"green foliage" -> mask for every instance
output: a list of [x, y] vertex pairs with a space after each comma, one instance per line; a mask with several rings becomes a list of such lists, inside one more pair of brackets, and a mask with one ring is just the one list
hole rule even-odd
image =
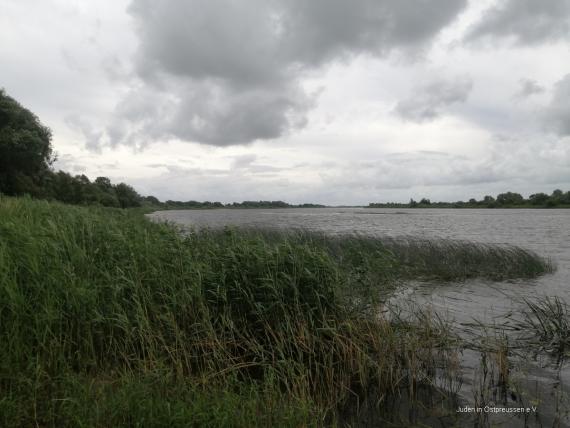
[[190, 200], [185, 202], [181, 201], [167, 200], [162, 206], [169, 209], [203, 209], [218, 208], [222, 208], [225, 206], [219, 202], [212, 202], [208, 201], [202, 202]]
[[99, 177], [92, 183], [86, 175], [78, 175], [74, 176], [62, 171], [56, 173], [48, 172], [46, 175], [45, 183], [43, 187], [43, 196], [49, 199], [57, 200], [68, 204], [85, 205], [100, 205], [110, 207], [117, 207], [124, 208], [141, 206], [143, 199], [132, 187], [122, 183], [113, 185], [107, 177]]
[[122, 183], [113, 185], [107, 177], [98, 177], [93, 184], [85, 175], [73, 176], [63, 171], [55, 172], [49, 169], [54, 159], [52, 151], [50, 130], [40, 123], [39, 119], [32, 113], [6, 94], [4, 90], [0, 90], [0, 194], [13, 195], [21, 195], [28, 194], [34, 197], [52, 199], [71, 204], [90, 205], [94, 204], [113, 207], [141, 207], [142, 198], [132, 187]]
[[41, 193], [40, 189], [42, 180], [52, 161], [51, 133], [49, 129], [40, 123], [39, 119], [32, 113], [6, 94], [4, 90], [0, 89], [0, 192], [10, 195], [20, 194], [26, 192], [36, 195]]
[[520, 205], [524, 203], [524, 199], [521, 194], [510, 192], [505, 192], [507, 193], [502, 193], [498, 195], [497, 194], [496, 202], [500, 205]]
[[243, 209], [254, 208], [318, 208], [326, 207], [323, 205], [306, 203], [298, 205], [291, 204], [281, 201], [244, 201], [240, 203], [236, 202], [225, 204], [225, 205], [220, 202], [214, 202], [206, 201], [202, 202], [190, 200], [191, 201], [180, 201], [168, 200], [163, 204], [158, 201], [153, 200], [152, 204], [161, 206], [162, 208], [171, 209], [201, 209], [224, 208], [239, 208]]
[[124, 183], [120, 183], [113, 187], [117, 198], [119, 203], [122, 208], [133, 207], [137, 207], [141, 206], [141, 201], [140, 203], [141, 196], [130, 186]]
[[528, 199], [531, 204], [537, 206], [545, 206], [549, 198], [547, 194], [543, 193], [536, 193], [538, 194], [534, 194], [530, 195]]
[[237, 208], [287, 208], [292, 206], [282, 201], [243, 201], [242, 203], [238, 203], [234, 202], [231, 206]]

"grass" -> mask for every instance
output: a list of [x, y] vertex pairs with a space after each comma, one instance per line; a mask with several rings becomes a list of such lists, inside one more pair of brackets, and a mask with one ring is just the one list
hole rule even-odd
[[402, 241], [351, 236], [333, 237], [307, 232], [290, 233], [231, 229], [181, 232], [171, 225], [151, 223], [138, 212], [113, 209], [76, 207], [27, 199], [0, 198], [0, 425], [14, 426], [272, 426], [290, 426], [335, 424], [342, 409], [374, 390], [379, 406], [405, 391], [411, 396], [422, 386], [435, 384], [435, 367], [454, 346], [444, 326], [425, 317], [408, 323], [380, 317], [377, 308], [400, 280], [411, 278], [461, 280], [472, 277], [511, 278], [532, 276], [552, 270], [550, 263], [524, 250], [445, 241]]

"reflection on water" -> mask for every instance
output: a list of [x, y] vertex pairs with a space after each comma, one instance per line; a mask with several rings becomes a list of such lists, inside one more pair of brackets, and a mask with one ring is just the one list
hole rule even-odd
[[[220, 227], [228, 225], [310, 229], [334, 234], [353, 233], [380, 236], [399, 236], [408, 235], [426, 238], [446, 238], [488, 243], [517, 245], [551, 259], [557, 268], [555, 273], [533, 279], [498, 282], [474, 280], [458, 283], [434, 284], [418, 282], [408, 284], [391, 300], [398, 303], [431, 304], [435, 309], [453, 319], [465, 337], [474, 332], [468, 327], [477, 321], [500, 326], [510, 314], [519, 312], [525, 299], [533, 299], [539, 296], [558, 296], [570, 303], [570, 210], [556, 209], [542, 210], [520, 209], [381, 209], [325, 208], [321, 209], [241, 209], [163, 211], [151, 214], [151, 218], [196, 227]], [[504, 419], [506, 426], [566, 426], [567, 420], [556, 420], [554, 413], [562, 410], [555, 407], [569, 401], [560, 398], [570, 383], [570, 370], [567, 365], [555, 367], [544, 359], [515, 358], [520, 387], [541, 396], [540, 407], [542, 417], [527, 420], [519, 418]], [[464, 402], [473, 402], [476, 391], [474, 377], [481, 369], [481, 352], [467, 350], [463, 353], [462, 364], [465, 375], [464, 385], [459, 393]], [[512, 391], [511, 401], [519, 403], [522, 398]]]

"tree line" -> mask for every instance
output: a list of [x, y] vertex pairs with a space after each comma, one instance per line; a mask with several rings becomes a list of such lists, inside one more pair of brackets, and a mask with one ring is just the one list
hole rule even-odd
[[153, 198], [152, 203], [168, 209], [218, 208], [322, 208], [326, 206], [324, 205], [308, 203], [300, 204], [290, 204], [286, 202], [278, 200], [276, 201], [266, 201], [262, 200], [258, 201], [250, 201], [236, 202], [224, 204], [220, 202], [213, 202], [207, 201], [203, 202], [193, 201], [178, 201], [168, 200], [163, 203], [152, 197], [147, 197], [146, 200]]
[[55, 171], [51, 168], [55, 160], [51, 142], [51, 131], [41, 123], [37, 116], [6, 94], [4, 90], [0, 89], [0, 193], [11, 196], [28, 195], [35, 197], [56, 200], [72, 204], [96, 204], [105, 206], [126, 208], [141, 206], [144, 199], [130, 186], [124, 183], [114, 184], [106, 177], [98, 177], [92, 183], [86, 175], [73, 175], [63, 171]]
[[496, 208], [531, 207], [545, 208], [564, 207], [570, 207], [570, 191], [563, 192], [562, 190], [556, 189], [549, 195], [545, 193], [539, 193], [531, 194], [526, 200], [520, 193], [508, 192], [498, 194], [496, 198], [489, 195], [485, 196], [480, 201], [472, 198], [467, 201], [447, 202], [433, 202], [426, 198], [416, 201], [411, 198], [409, 203], [369, 203], [368, 208]]

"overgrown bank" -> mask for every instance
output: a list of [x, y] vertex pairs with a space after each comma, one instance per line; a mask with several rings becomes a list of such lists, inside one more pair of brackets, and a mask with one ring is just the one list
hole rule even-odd
[[419, 241], [391, 241], [354, 237], [328, 237], [316, 234], [228, 230], [181, 233], [170, 225], [150, 223], [139, 212], [100, 208], [83, 208], [26, 199], [1, 198], [0, 207], [0, 425], [13, 426], [224, 426], [316, 425], [338, 421], [347, 405], [373, 390], [380, 406], [403, 393], [414, 396], [421, 387], [435, 385], [435, 367], [445, 367], [457, 345], [444, 326], [427, 318], [406, 322], [379, 318], [377, 308], [402, 277], [458, 280], [478, 276], [493, 278], [534, 276], [551, 270], [550, 264], [531, 253], [511, 248], [485, 247], [462, 243]]

